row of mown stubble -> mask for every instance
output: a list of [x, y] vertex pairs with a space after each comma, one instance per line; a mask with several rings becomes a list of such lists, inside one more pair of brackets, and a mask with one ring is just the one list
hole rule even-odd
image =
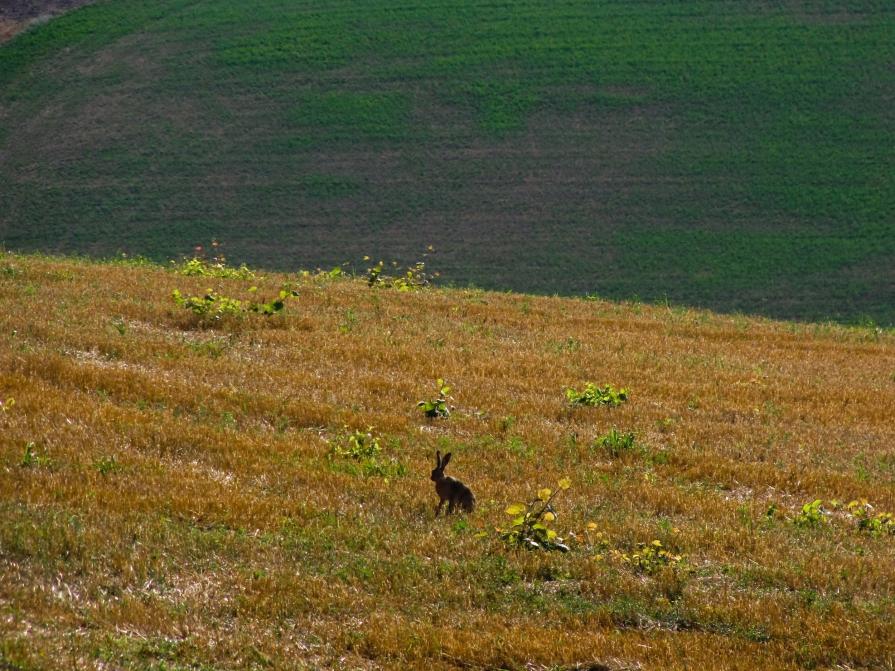
[[[458, 290], [405, 293], [370, 289], [362, 281], [274, 276], [248, 281], [182, 277], [164, 269], [5, 254], [0, 260], [0, 428], [0, 660], [12, 668], [410, 668], [537, 668], [599, 662], [611, 668], [888, 668], [895, 648], [894, 538], [868, 536], [842, 511], [817, 528], [800, 528], [790, 520], [807, 500], [867, 498], [880, 511], [895, 510], [895, 341], [890, 331], [796, 324], [640, 305]], [[505, 507], [568, 475], [574, 484], [557, 502], [558, 528], [573, 550], [563, 555], [512, 551], [495, 536]], [[246, 297], [251, 284], [265, 297], [285, 282], [297, 282], [299, 295], [278, 318], [256, 317], [200, 329], [170, 298], [173, 289]], [[469, 518], [433, 519], [436, 496], [428, 478], [436, 448], [455, 452], [449, 471], [473, 486], [480, 506]], [[329, 442], [346, 426], [381, 433], [386, 457], [406, 468], [382, 478], [329, 455]], [[684, 557], [685, 569], [640, 574], [611, 554], [656, 539]], [[562, 390], [589, 380], [631, 388], [631, 401], [616, 409], [569, 409]], [[448, 421], [425, 421], [414, 404], [433, 393], [436, 376], [452, 383], [455, 409]], [[591, 443], [612, 426], [636, 433], [641, 449], [614, 457]], [[608, 549], [586, 540], [589, 521], [608, 539]]]

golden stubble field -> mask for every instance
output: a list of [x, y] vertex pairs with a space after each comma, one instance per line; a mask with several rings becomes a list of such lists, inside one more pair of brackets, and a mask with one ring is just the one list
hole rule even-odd
[[[895, 338], [890, 330], [773, 322], [679, 308], [444, 289], [409, 292], [370, 288], [361, 280], [275, 275], [246, 280], [182, 276], [169, 269], [3, 254], [0, 265], [0, 669], [454, 669], [893, 669], [895, 665], [895, 537], [888, 526], [862, 530], [850, 501], [866, 499], [868, 520], [895, 509]], [[506, 545], [494, 529], [509, 524], [505, 509], [568, 476], [573, 484], [556, 498], [554, 528], [571, 548], [568, 553], [517, 550]], [[233, 298], [270, 297], [286, 282], [299, 293], [279, 316], [248, 315], [203, 328], [170, 295], [214, 291]], [[455, 453], [448, 472], [472, 486], [479, 505], [472, 515], [434, 519], [437, 498], [429, 477], [436, 449]], [[618, 407], [571, 408], [563, 390], [590, 382], [630, 388], [630, 401]], [[339, 452], [346, 432], [370, 428], [381, 442], [378, 456], [355, 459]], [[439, 376], [452, 385], [451, 418], [427, 421], [415, 404], [434, 395]], [[637, 564], [632, 555], [657, 540], [673, 558]], [[633, 447], [609, 449], [598, 440], [613, 428], [636, 436]], [[801, 514], [803, 505], [817, 499], [823, 510]]]

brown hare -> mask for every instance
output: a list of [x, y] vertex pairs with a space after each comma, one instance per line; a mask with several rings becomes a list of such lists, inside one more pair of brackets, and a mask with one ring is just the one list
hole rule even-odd
[[438, 517], [444, 503], [448, 501], [448, 515], [453, 512], [455, 505], [459, 505], [465, 512], [472, 512], [475, 505], [475, 498], [471, 490], [465, 484], [454, 478], [444, 475], [444, 470], [451, 458], [452, 453], [447, 453], [442, 460], [440, 451], [436, 451], [436, 468], [432, 471], [431, 480], [435, 482], [435, 487], [440, 500], [434, 515]]

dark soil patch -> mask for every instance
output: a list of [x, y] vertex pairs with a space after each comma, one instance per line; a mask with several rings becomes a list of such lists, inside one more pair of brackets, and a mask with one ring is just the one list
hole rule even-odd
[[88, 4], [93, 0], [12, 0], [11, 2], [0, 4], [0, 42], [7, 40], [23, 30], [36, 19], [54, 16], [78, 7]]

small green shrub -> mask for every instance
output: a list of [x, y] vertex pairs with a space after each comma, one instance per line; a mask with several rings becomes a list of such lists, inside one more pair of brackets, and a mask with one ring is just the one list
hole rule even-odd
[[[200, 323], [210, 323], [219, 322], [228, 317], [237, 318], [249, 313], [255, 313], [267, 316], [279, 314], [285, 309], [287, 300], [298, 295], [297, 291], [293, 290], [281, 289], [275, 298], [267, 302], [262, 302], [236, 299], [218, 294], [209, 288], [203, 296], [185, 296], [177, 289], [173, 290], [172, 297], [176, 304], [193, 313]], [[255, 286], [248, 290], [253, 293], [258, 290]]]
[[[298, 274], [301, 278], [310, 279], [318, 282], [333, 281], [347, 276], [347, 273], [344, 271], [342, 266], [336, 266], [328, 270], [324, 270], [318, 267], [315, 271], [305, 270], [300, 270]], [[347, 265], [347, 261], [346, 263], [342, 265]]]
[[593, 444], [593, 447], [606, 452], [613, 457], [618, 457], [624, 454], [629, 453], [636, 447], [636, 440], [634, 432], [620, 432], [614, 426], [604, 435], [596, 439]]
[[6, 264], [0, 268], [0, 277], [10, 278], [14, 278], [18, 277], [22, 274], [21, 270], [17, 267], [11, 264]]
[[370, 427], [365, 431], [358, 430], [350, 431], [345, 427], [343, 432], [330, 441], [329, 459], [340, 470], [355, 475], [362, 475], [366, 477], [382, 477], [387, 478], [402, 477], [407, 474], [406, 466], [393, 458], [385, 457], [381, 439], [375, 432], [374, 427]]
[[244, 263], [237, 268], [231, 268], [220, 262], [216, 263], [198, 258], [193, 258], [187, 260], [174, 268], [174, 272], [181, 275], [188, 276], [213, 277], [214, 278], [249, 280], [255, 279], [256, 275]]
[[243, 301], [219, 295], [210, 289], [202, 296], [193, 296], [189, 297], [182, 295], [179, 289], [174, 289], [172, 296], [176, 304], [190, 311], [201, 320], [219, 320], [227, 316], [234, 316], [240, 314], [244, 309]]
[[96, 460], [93, 465], [96, 471], [102, 475], [105, 476], [119, 469], [118, 463], [114, 456], [104, 456]]
[[[386, 274], [384, 261], [380, 260], [379, 262], [367, 269], [367, 281], [369, 286], [375, 288], [390, 288], [405, 292], [418, 290], [428, 287], [438, 277], [438, 273], [427, 273], [425, 262], [419, 261], [412, 265], [402, 269], [395, 260], [391, 264], [391, 270], [395, 275]], [[371, 257], [364, 257], [364, 261], [369, 261]]]
[[653, 540], [650, 544], [638, 543], [636, 552], [629, 554], [616, 551], [617, 557], [624, 563], [632, 567], [636, 572], [653, 575], [668, 566], [677, 567], [684, 559], [681, 555], [674, 554], [665, 549], [660, 540]]
[[378, 456], [382, 451], [380, 439], [374, 432], [374, 427], [368, 427], [366, 432], [359, 430], [347, 433], [347, 426], [344, 433], [339, 435], [331, 444], [331, 453], [337, 456], [360, 460]]
[[857, 522], [858, 529], [873, 536], [895, 535], [895, 515], [890, 512], [873, 513], [873, 507], [865, 500], [859, 501], [852, 501], [846, 506], [849, 512]]
[[35, 443], [33, 442], [28, 442], [25, 447], [20, 466], [24, 468], [35, 468], [51, 466], [53, 461], [48, 456], [38, 454]]
[[452, 399], [449, 394], [451, 390], [450, 386], [446, 384], [444, 379], [438, 378], [436, 385], [438, 390], [438, 394], [435, 398], [427, 400], [422, 400], [417, 403], [417, 407], [421, 409], [424, 415], [428, 418], [446, 418], [450, 416], [450, 409], [447, 402]]
[[557, 495], [571, 486], [571, 481], [566, 477], [558, 482], [558, 489], [554, 491], [548, 488], [539, 489], [537, 498], [527, 504], [518, 503], [508, 506], [504, 512], [513, 518], [508, 529], [498, 529], [499, 537], [510, 547], [533, 550], [569, 552], [569, 547], [549, 525], [557, 518], [552, 504]]
[[821, 499], [817, 499], [803, 505], [800, 512], [793, 518], [793, 522], [798, 526], [808, 528], [818, 527], [825, 523], [827, 512], [823, 507]]
[[[285, 309], [286, 302], [289, 298], [298, 296], [297, 291], [293, 290], [281, 289], [278, 294], [277, 297], [267, 302], [249, 302], [246, 309], [250, 312], [261, 314], [267, 316], [278, 314]], [[255, 290], [254, 286], [250, 291]]]
[[617, 390], [609, 384], [604, 387], [597, 387], [593, 382], [587, 382], [584, 389], [580, 392], [572, 388], [565, 389], [565, 394], [568, 401], [571, 405], [581, 405], [590, 407], [603, 406], [615, 407], [627, 401], [629, 396], [629, 390], [622, 388]]
[[175, 273], [186, 276], [212, 277], [216, 278], [250, 280], [255, 279], [256, 275], [243, 263], [237, 268], [227, 267], [226, 259], [220, 251], [220, 242], [213, 240], [211, 246], [215, 254], [210, 260], [204, 257], [205, 249], [200, 245], [195, 248], [193, 257], [185, 260], [177, 266], [172, 260], [173, 269]]

